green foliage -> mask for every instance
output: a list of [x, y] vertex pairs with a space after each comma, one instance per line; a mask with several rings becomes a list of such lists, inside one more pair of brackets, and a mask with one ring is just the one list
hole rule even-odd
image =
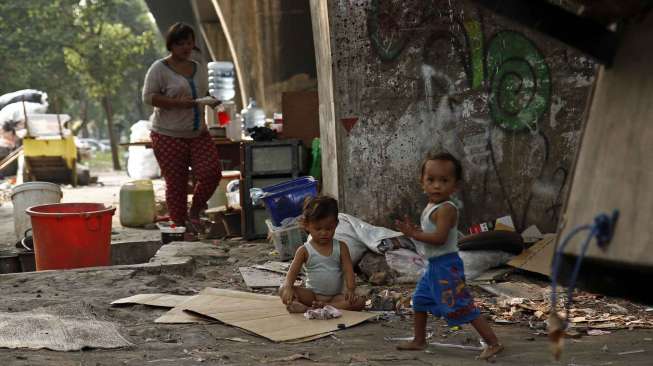
[[48, 93], [51, 103], [51, 111], [54, 107], [82, 120], [82, 104], [88, 105], [87, 115], [97, 127], [107, 128], [100, 113], [102, 97], [111, 97], [116, 120], [131, 123], [144, 117], [140, 100], [140, 91], [142, 80], [151, 62], [163, 55], [163, 48], [160, 38], [155, 36], [156, 28], [148, 16], [147, 8], [142, 0], [2, 0], [0, 4], [0, 50], [2, 71], [0, 75], [0, 94], [27, 88], [42, 90]]

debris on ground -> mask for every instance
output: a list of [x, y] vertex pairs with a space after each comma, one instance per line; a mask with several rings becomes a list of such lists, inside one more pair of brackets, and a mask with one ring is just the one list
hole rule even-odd
[[[497, 324], [518, 323], [528, 324], [535, 329], [544, 329], [551, 309], [549, 296], [551, 291], [548, 286], [542, 287], [537, 284], [513, 281], [494, 284], [485, 284], [478, 287], [492, 294], [491, 296], [481, 293], [476, 298], [481, 309], [489, 314], [490, 318]], [[653, 329], [653, 315], [642, 306], [622, 300], [612, 299], [608, 302], [604, 296], [576, 290], [574, 297], [574, 303], [569, 312], [569, 322], [568, 331], [573, 330], [592, 335], [603, 335], [599, 332], [589, 333], [589, 330], [611, 330], [644, 328]], [[559, 309], [565, 300], [560, 298]], [[622, 304], [616, 302], [621, 300]]]

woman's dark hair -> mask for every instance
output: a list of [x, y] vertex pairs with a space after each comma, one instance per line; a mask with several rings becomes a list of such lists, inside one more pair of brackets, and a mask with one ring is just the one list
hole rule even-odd
[[305, 224], [330, 217], [338, 218], [338, 203], [336, 199], [326, 196], [319, 196], [317, 197], [308, 197], [305, 199], [303, 207], [302, 224]]
[[181, 22], [177, 22], [171, 26], [168, 30], [166, 34], [166, 47], [169, 52], [173, 45], [190, 37], [195, 41], [195, 33], [193, 29], [190, 25]]
[[461, 181], [463, 176], [462, 165], [458, 159], [451, 154], [447, 152], [443, 152], [439, 153], [433, 154], [428, 154], [424, 160], [421, 165], [421, 171], [420, 180], [424, 175], [425, 167], [427, 162], [435, 160], [446, 161], [450, 161], [454, 166], [454, 174], [457, 181]]

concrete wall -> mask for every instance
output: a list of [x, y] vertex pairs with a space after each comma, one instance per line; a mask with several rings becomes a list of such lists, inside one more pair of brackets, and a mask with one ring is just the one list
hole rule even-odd
[[162, 34], [176, 21], [184, 21], [193, 25], [204, 42], [199, 42], [207, 61], [214, 57], [218, 60], [230, 60], [238, 63], [238, 97], [236, 101], [240, 106], [241, 96], [255, 98], [271, 117], [272, 112], [281, 112], [281, 97], [283, 92], [288, 91], [315, 90], [317, 86], [315, 58], [309, 3], [305, 1], [287, 0], [189, 0], [179, 1], [145, 0], [155, 18]]
[[[333, 87], [334, 119], [321, 121], [323, 131], [331, 129], [335, 132], [337, 182], [331, 182], [332, 191], [337, 193], [344, 210], [376, 224], [391, 225], [394, 218], [408, 214], [416, 217], [426, 203], [418, 182], [420, 162], [428, 151], [449, 150], [463, 161], [465, 182], [459, 197], [464, 204], [461, 227], [511, 214], [519, 229], [535, 223], [542, 231], [554, 231], [570, 179], [570, 170], [579, 141], [582, 116], [596, 68], [588, 58], [562, 45], [479, 8], [473, 2], [441, 0], [429, 1], [372, 0], [328, 1], [313, 0], [314, 22], [321, 3], [328, 11], [332, 81], [319, 77], [320, 99], [327, 95], [322, 89]], [[326, 54], [323, 41], [316, 53]], [[325, 175], [334, 175], [326, 163]], [[320, 100], [321, 106], [331, 101]]]
[[259, 104], [270, 114], [274, 112], [281, 112], [281, 96], [283, 91], [311, 90], [316, 88], [316, 68], [309, 5], [306, 1], [283, 0], [214, 0], [213, 4], [220, 7], [225, 21], [223, 25], [230, 33], [240, 65], [241, 75], [247, 95], [255, 98]]

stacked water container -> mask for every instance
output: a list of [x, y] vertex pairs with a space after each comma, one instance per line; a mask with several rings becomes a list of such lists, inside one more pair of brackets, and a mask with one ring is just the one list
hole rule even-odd
[[235, 87], [234, 66], [232, 62], [224, 61], [208, 62], [209, 86], [209, 94], [221, 101], [228, 101], [234, 98], [235, 94]]

